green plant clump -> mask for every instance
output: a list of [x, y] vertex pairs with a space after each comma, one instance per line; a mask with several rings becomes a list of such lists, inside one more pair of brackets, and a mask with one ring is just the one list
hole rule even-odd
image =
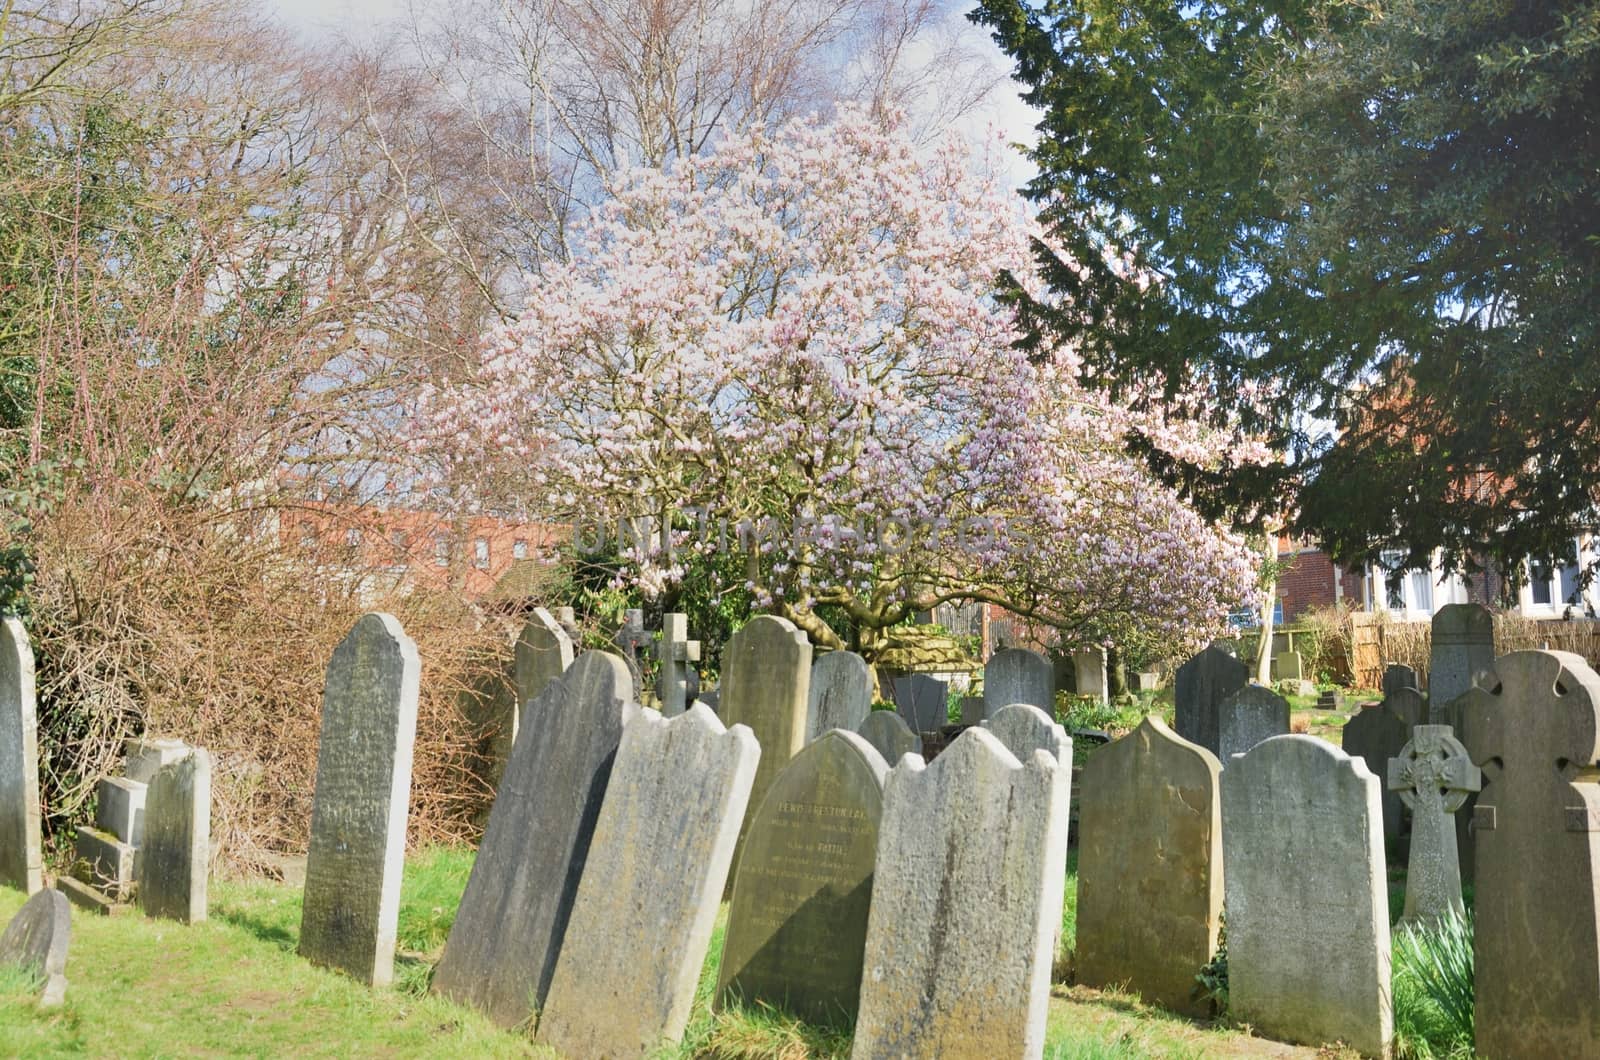
[[1393, 993], [1396, 1055], [1402, 1060], [1470, 1060], [1473, 1054], [1474, 996], [1473, 925], [1470, 914], [1451, 913], [1434, 920], [1398, 930], [1394, 937], [1393, 962]]

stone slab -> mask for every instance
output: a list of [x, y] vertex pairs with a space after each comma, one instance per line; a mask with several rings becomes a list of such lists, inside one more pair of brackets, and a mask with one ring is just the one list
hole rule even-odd
[[1259, 684], [1249, 684], [1228, 697], [1218, 706], [1219, 762], [1226, 763], [1232, 755], [1245, 753], [1265, 739], [1286, 734], [1290, 731], [1290, 708], [1287, 700], [1273, 690]]
[[1246, 686], [1249, 675], [1244, 662], [1212, 645], [1178, 668], [1175, 683], [1175, 705], [1174, 728], [1178, 735], [1203, 747], [1215, 755], [1220, 749], [1219, 709], [1223, 701]]
[[918, 673], [896, 678], [893, 683], [893, 692], [897, 711], [913, 731], [918, 733], [937, 732], [948, 722], [948, 703], [949, 687], [946, 682], [925, 674]]
[[1450, 604], [1439, 609], [1432, 618], [1428, 690], [1431, 700], [1438, 704], [1448, 703], [1470, 690], [1475, 674], [1493, 670], [1495, 661], [1492, 614], [1480, 604]]
[[339, 970], [371, 986], [387, 986], [392, 980], [419, 692], [420, 663], [416, 648], [393, 615], [372, 612], [362, 617], [335, 650], [326, 671], [299, 946], [299, 953], [315, 964]]
[[1023, 648], [1007, 648], [993, 654], [984, 666], [984, 698], [998, 710], [1014, 703], [1029, 704], [1054, 717], [1055, 712], [1053, 668], [1051, 662], [1039, 653]]
[[1075, 677], [1075, 690], [1077, 695], [1093, 697], [1103, 704], [1109, 702], [1109, 686], [1106, 653], [1101, 646], [1075, 650], [1072, 655]]
[[522, 1025], [545, 1003], [624, 729], [640, 716], [627, 663], [615, 654], [587, 651], [524, 708], [524, 736], [513, 749], [445, 949], [432, 979], [432, 991], [479, 1009], [505, 1028]]
[[79, 827], [76, 831], [74, 848], [78, 878], [99, 888], [112, 897], [119, 897], [127, 892], [135, 879], [135, 848], [110, 833], [89, 827]]
[[20, 620], [9, 616], [0, 621], [0, 883], [34, 894], [43, 887], [34, 659], [29, 638]]
[[19, 967], [42, 980], [41, 1007], [54, 1007], [62, 1004], [67, 986], [65, 972], [71, 933], [70, 907], [66, 898], [56, 890], [41, 890], [28, 899], [0, 935], [0, 966]]
[[754, 813], [735, 874], [716, 996], [718, 1008], [737, 1002], [752, 1007], [770, 1005], [816, 1023], [850, 1026], [856, 1016], [882, 809], [882, 788], [889, 766], [873, 746], [855, 732], [832, 729], [790, 761]]
[[921, 754], [922, 742], [920, 735], [912, 730], [896, 712], [887, 710], [877, 710], [869, 713], [858, 728], [858, 733], [871, 744], [892, 768], [904, 754]]
[[182, 740], [171, 738], [140, 737], [127, 740], [124, 745], [124, 778], [140, 783], [147, 783], [161, 767], [178, 760], [188, 753], [190, 749]]
[[142, 837], [148, 785], [122, 777], [108, 777], [101, 780], [97, 786], [95, 821], [98, 828], [135, 847], [139, 845]]
[[754, 736], [744, 725], [726, 730], [709, 708], [699, 703], [668, 721], [647, 710], [625, 727], [538, 1029], [539, 1038], [570, 1057], [645, 1057], [678, 1043], [684, 1033], [761, 751]]
[[[1411, 737], [1411, 727], [1395, 712], [1381, 705], [1359, 711], [1341, 728], [1341, 746], [1346, 754], [1361, 759], [1373, 775], [1387, 777], [1391, 760], [1399, 756]], [[1400, 843], [1404, 828], [1403, 804], [1398, 792], [1385, 787], [1380, 794], [1381, 819], [1387, 857], [1392, 861], [1398, 860], [1400, 852]]]
[[808, 696], [807, 718], [807, 740], [812, 742], [831, 729], [839, 729], [854, 732], [871, 711], [873, 681], [869, 667], [862, 657], [852, 652], [836, 650], [822, 655], [812, 664]]
[[137, 853], [138, 903], [146, 915], [177, 920], [184, 923], [198, 923], [207, 920], [211, 782], [211, 762], [208, 752], [196, 748], [188, 756], [159, 770], [151, 780], [145, 816], [144, 841]]
[[70, 903], [94, 915], [117, 916], [126, 915], [133, 907], [126, 903], [117, 902], [94, 887], [70, 876], [62, 876], [55, 879], [54, 888], [67, 898]]

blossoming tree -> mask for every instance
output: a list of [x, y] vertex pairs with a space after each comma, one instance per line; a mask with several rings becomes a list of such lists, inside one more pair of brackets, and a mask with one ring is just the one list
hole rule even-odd
[[829, 122], [813, 118], [729, 138], [704, 155], [623, 179], [571, 262], [536, 279], [524, 316], [488, 338], [465, 379], [429, 390], [418, 419], [419, 443], [446, 458], [450, 476], [479, 503], [576, 523], [581, 545], [596, 527], [651, 526], [627, 548], [630, 576], [652, 593], [680, 577], [687, 553], [737, 548], [757, 603], [793, 620], [820, 644], [841, 643], [815, 609], [832, 604], [847, 614], [869, 656], [885, 628], [942, 602], [992, 602], [1085, 640], [1136, 635], [1176, 646], [1209, 637], [1251, 590], [1254, 563], [1239, 539], [1209, 524], [1125, 454], [1130, 430], [1171, 451], [1218, 445], [1219, 438], [1187, 422], [1134, 413], [1081, 385], [1070, 350], [1034, 361], [1017, 349], [1018, 323], [994, 293], [1003, 274], [1029, 282], [1031, 230], [1011, 199], [974, 170], [970, 148], [953, 139], [931, 156], [865, 113], [847, 110]]

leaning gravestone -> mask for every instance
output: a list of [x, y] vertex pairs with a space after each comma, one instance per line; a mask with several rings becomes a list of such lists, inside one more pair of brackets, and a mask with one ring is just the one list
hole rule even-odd
[[1381, 680], [1381, 690], [1385, 698], [1403, 689], [1420, 689], [1417, 673], [1414, 668], [1404, 664], [1390, 663], [1384, 669]]
[[[1389, 761], [1399, 756], [1411, 737], [1413, 731], [1401, 716], [1384, 704], [1357, 712], [1341, 729], [1341, 746], [1346, 754], [1361, 759], [1375, 776], [1388, 776]], [[1392, 859], [1397, 857], [1403, 828], [1403, 805], [1398, 792], [1385, 786], [1380, 795], [1380, 810], [1386, 855]]]
[[1039, 1058], [1043, 1050], [1053, 943], [1061, 915], [1066, 855], [1069, 771], [1044, 751], [1022, 764], [987, 730], [968, 728], [929, 766], [916, 756], [905, 758], [888, 776], [852, 1056], [860, 1060], [894, 1056], [1004, 1057]]
[[852, 652], [836, 650], [819, 657], [812, 665], [808, 695], [808, 715], [807, 740], [814, 741], [833, 728], [854, 732], [871, 710], [872, 694], [872, 676], [864, 658]]
[[898, 712], [913, 731], [919, 733], [940, 731], [948, 719], [948, 684], [926, 674], [918, 673], [894, 679], [893, 692]]
[[145, 914], [194, 924], [207, 919], [211, 784], [211, 760], [206, 751], [196, 748], [186, 757], [157, 771], [146, 792], [143, 839], [136, 855], [137, 898]]
[[1064, 728], [1041, 709], [1025, 703], [1014, 703], [999, 710], [982, 724], [1021, 762], [1029, 761], [1034, 750], [1044, 750], [1051, 754], [1064, 769], [1071, 770], [1073, 746], [1071, 739]]
[[65, 896], [56, 889], [40, 890], [25, 902], [0, 936], [0, 967], [20, 968], [44, 981], [39, 1003], [43, 1007], [54, 1007], [62, 1003], [67, 985], [65, 970], [70, 940], [70, 906]]
[[[1429, 695], [1432, 703], [1442, 707], [1472, 688], [1474, 675], [1495, 668], [1493, 618], [1488, 609], [1478, 604], [1450, 604], [1441, 608], [1432, 618], [1429, 675]], [[1432, 718], [1433, 723], [1446, 723], [1442, 718]]]
[[856, 1015], [881, 816], [883, 782], [889, 766], [865, 739], [852, 732], [832, 729], [791, 760], [752, 815], [748, 836], [735, 873], [716, 997], [718, 1009], [730, 1002], [778, 1007], [811, 1022], [850, 1024]]
[[685, 1029], [761, 750], [752, 733], [741, 725], [727, 730], [707, 706], [697, 704], [669, 720], [646, 710], [624, 728], [567, 930], [538, 1026], [538, 1038], [571, 1057], [646, 1057], [679, 1041]]
[[1315, 737], [1289, 734], [1268, 740], [1229, 762], [1221, 775], [1230, 1015], [1271, 1037], [1313, 1046], [1339, 1040], [1368, 1056], [1387, 1056], [1391, 1037], [1390, 940], [1378, 780], [1363, 763]]
[[556, 964], [622, 735], [641, 710], [633, 701], [632, 677], [624, 660], [607, 652], [591, 651], [580, 655], [568, 670], [525, 707], [526, 736], [513, 749], [448, 940], [432, 981], [432, 991], [482, 1010], [503, 1027], [518, 1026], [543, 1005]]
[[1413, 923], [1464, 911], [1454, 817], [1471, 793], [1481, 789], [1481, 771], [1473, 765], [1464, 747], [1455, 739], [1449, 726], [1419, 725], [1412, 730], [1410, 742], [1388, 764], [1387, 787], [1398, 794], [1413, 814], [1403, 922]]
[[1224, 700], [1217, 709], [1219, 761], [1225, 764], [1233, 755], [1245, 753], [1265, 739], [1286, 734], [1290, 731], [1290, 708], [1286, 699], [1265, 686], [1250, 683]]
[[545, 608], [536, 607], [521, 631], [514, 647], [513, 658], [514, 662], [515, 708], [507, 730], [510, 738], [507, 744], [506, 756], [509, 760], [510, 741], [514, 741], [519, 726], [521, 710], [541, 693], [548, 684], [562, 675], [573, 663], [575, 656], [573, 642], [559, 623]]
[[1476, 875], [1474, 912], [1475, 1050], [1482, 1057], [1600, 1057], [1600, 785], [1592, 765], [1600, 759], [1600, 677], [1577, 654], [1522, 650], [1503, 656], [1493, 664], [1498, 687], [1480, 690], [1463, 703], [1466, 748], [1485, 781], [1475, 809]]
[[[806, 635], [785, 619], [765, 614], [750, 621], [727, 641], [722, 657], [721, 716], [727, 725], [744, 724], [752, 730], [761, 747], [761, 758], [749, 801], [751, 811], [760, 805], [766, 793], [786, 765], [805, 745], [812, 649]], [[748, 829], [748, 811], [745, 824], [740, 829], [740, 850]]]
[[1244, 663], [1216, 646], [1211, 646], [1192, 658], [1178, 669], [1175, 684], [1175, 710], [1174, 727], [1178, 735], [1217, 754], [1220, 747], [1219, 708], [1223, 701], [1246, 686], [1248, 682], [1248, 670]]
[[10, 616], [0, 621], [0, 884], [12, 886], [31, 894], [42, 888], [42, 849], [39, 795], [34, 659], [27, 633], [19, 619]]
[[388, 985], [392, 977], [421, 668], [415, 645], [392, 615], [371, 612], [360, 619], [334, 652], [326, 675], [300, 937], [299, 952], [313, 963], [342, 970], [371, 986]]
[[1151, 1001], [1178, 1012], [1201, 1017], [1210, 1015], [1209, 1002], [1197, 997], [1195, 977], [1216, 952], [1223, 900], [1221, 805], [1217, 787], [1221, 766], [1211, 752], [1176, 735], [1161, 720], [1149, 715], [1134, 732], [1098, 750], [1084, 767], [1078, 796], [1079, 838], [1076, 970], [1078, 983], [1095, 987], [1126, 986]]
[[996, 711], [1013, 703], [1029, 704], [1054, 717], [1055, 711], [1053, 669], [1050, 661], [1038, 653], [1024, 648], [1008, 648], [992, 655], [984, 667], [984, 698]]
[[921, 754], [922, 746], [920, 735], [912, 730], [897, 713], [887, 710], [877, 710], [869, 713], [858, 728], [858, 733], [872, 745], [892, 768], [905, 753]]

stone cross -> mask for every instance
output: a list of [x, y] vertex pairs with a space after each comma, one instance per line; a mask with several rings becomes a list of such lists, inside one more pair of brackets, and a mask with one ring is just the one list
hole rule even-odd
[[1471, 761], [1465, 748], [1454, 736], [1450, 725], [1417, 725], [1399, 755], [1388, 762], [1387, 784], [1412, 812], [1412, 834], [1403, 921], [1412, 922], [1438, 917], [1450, 910], [1462, 912], [1463, 905], [1453, 813], [1460, 809], [1471, 792], [1481, 791], [1482, 773]]
[[684, 712], [699, 688], [689, 689], [694, 668], [686, 664], [699, 662], [701, 658], [701, 642], [688, 639], [686, 614], [680, 613], [668, 613], [663, 616], [663, 627], [658, 649], [660, 668], [657, 690], [662, 716], [671, 717]]
[[642, 668], [640, 658], [640, 654], [645, 645], [649, 642], [651, 635], [644, 627], [642, 609], [630, 609], [625, 611], [623, 625], [614, 638], [620, 653], [624, 659], [632, 677], [634, 689], [637, 695], [643, 695]]

